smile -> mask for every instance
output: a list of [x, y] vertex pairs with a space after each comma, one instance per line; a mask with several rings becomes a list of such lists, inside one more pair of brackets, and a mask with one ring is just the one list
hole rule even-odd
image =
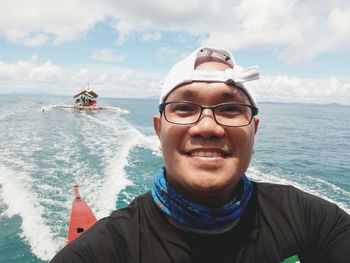
[[228, 154], [225, 152], [224, 151], [215, 149], [216, 150], [202, 149], [198, 149], [191, 151], [187, 154], [191, 157], [200, 157], [209, 158], [222, 157], [227, 157]]
[[207, 152], [201, 151], [199, 152], [195, 152], [191, 153], [191, 156], [196, 157], [223, 157], [223, 154], [216, 152]]

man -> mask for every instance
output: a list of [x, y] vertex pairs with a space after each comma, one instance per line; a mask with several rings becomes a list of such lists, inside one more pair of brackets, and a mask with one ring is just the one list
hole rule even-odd
[[193, 52], [190, 56], [176, 64], [170, 71], [163, 84], [159, 109], [161, 114], [154, 116], [153, 122], [155, 130], [159, 138], [164, 161], [164, 167], [155, 178], [151, 191], [135, 199], [129, 207], [115, 211], [111, 216], [101, 220], [85, 233], [57, 254], [51, 262], [238, 262], [350, 262], [350, 216], [335, 205], [289, 186], [250, 182], [245, 175], [254, 151], [254, 138], [258, 128], [259, 122], [255, 98], [247, 82], [257, 79], [260, 75], [256, 67], [244, 69], [237, 65], [229, 50], [204, 47]]

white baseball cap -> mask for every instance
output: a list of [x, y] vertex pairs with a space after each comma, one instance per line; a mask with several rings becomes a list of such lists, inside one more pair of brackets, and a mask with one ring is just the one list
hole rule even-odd
[[[219, 82], [230, 83], [242, 89], [248, 96], [253, 106], [256, 106], [256, 100], [252, 88], [248, 85], [244, 85], [245, 82], [259, 79], [260, 74], [257, 66], [250, 67], [244, 69], [236, 63], [234, 58], [230, 51], [226, 49], [211, 47], [200, 47], [183, 60], [176, 63], [171, 69], [166, 77], [163, 81], [161, 94], [159, 104], [163, 103], [170, 92], [172, 91], [181, 84], [190, 83], [194, 81]], [[212, 57], [216, 59], [220, 59], [231, 67], [223, 71], [217, 70], [205, 70], [195, 69], [196, 62], [198, 59], [205, 57]]]

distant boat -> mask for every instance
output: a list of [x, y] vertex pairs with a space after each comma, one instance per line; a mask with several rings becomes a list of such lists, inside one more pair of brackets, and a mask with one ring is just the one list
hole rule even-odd
[[71, 105], [63, 104], [51, 105], [47, 107], [43, 107], [42, 110], [44, 112], [46, 108], [65, 108], [81, 110], [111, 110], [122, 111], [118, 108], [107, 106], [98, 106], [97, 104], [97, 100], [98, 94], [91, 89], [88, 84], [85, 88], [75, 95], [73, 97], [75, 100], [75, 104]]
[[75, 100], [76, 98], [74, 108], [82, 110], [95, 110], [103, 108], [101, 107], [97, 107], [97, 103], [96, 98], [99, 96], [94, 91], [90, 89], [89, 84], [87, 87], [74, 96]]

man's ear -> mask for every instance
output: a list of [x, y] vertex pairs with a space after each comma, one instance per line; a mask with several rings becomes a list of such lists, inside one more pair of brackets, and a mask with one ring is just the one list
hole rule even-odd
[[161, 123], [161, 116], [159, 113], [158, 115], [154, 115], [153, 118], [153, 126], [156, 133], [159, 139], [160, 139]]
[[256, 135], [258, 128], [260, 119], [259, 121], [259, 119], [256, 115], [253, 120], [254, 121], [254, 125], [255, 133]]

